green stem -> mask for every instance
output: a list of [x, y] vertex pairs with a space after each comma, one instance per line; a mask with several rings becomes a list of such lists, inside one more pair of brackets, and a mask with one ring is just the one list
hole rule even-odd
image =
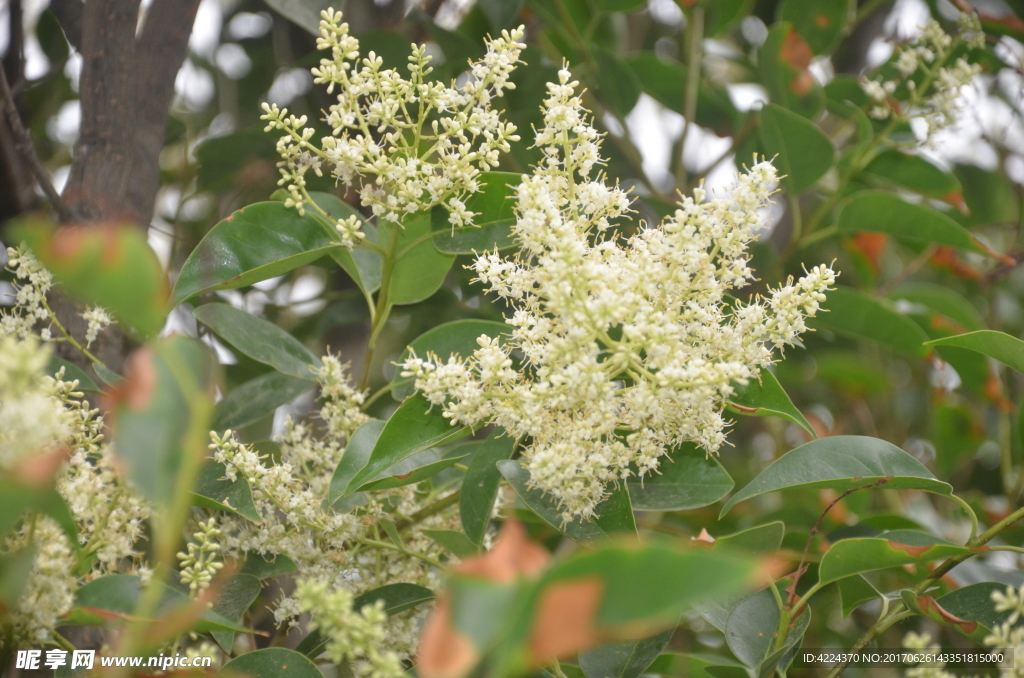
[[391, 306], [388, 300], [390, 286], [396, 260], [395, 253], [398, 243], [401, 225], [397, 224], [391, 224], [391, 240], [383, 264], [381, 283], [376, 306], [371, 326], [371, 330], [364, 359], [364, 365], [359, 390], [364, 391], [368, 388], [377, 338], [388, 318]]
[[958, 496], [951, 494], [950, 498], [958, 504], [966, 512], [972, 523], [972, 527], [968, 543], [972, 543], [976, 539], [979, 528], [979, 522], [977, 516], [968, 503]]
[[676, 186], [681, 190], [686, 188], [688, 180], [688, 172], [685, 162], [685, 148], [691, 131], [696, 125], [694, 119], [696, 114], [702, 63], [702, 51], [704, 32], [704, 8], [699, 5], [693, 7], [688, 18], [687, 33], [687, 38], [689, 50], [687, 61], [687, 74], [683, 114], [684, 118], [684, 126], [680, 144], [680, 156], [676, 177]]
[[402, 553], [411, 557], [418, 559], [443, 571], [447, 569], [445, 565], [427, 555], [423, 554], [395, 544], [363, 538], [357, 541], [372, 548], [391, 550]]

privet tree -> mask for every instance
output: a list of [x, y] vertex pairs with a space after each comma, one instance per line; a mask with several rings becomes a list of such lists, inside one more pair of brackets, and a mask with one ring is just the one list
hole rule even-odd
[[[359, 34], [337, 10], [273, 2], [294, 23], [239, 9], [224, 37], [308, 46], [314, 88], [308, 95], [283, 94], [299, 69], [254, 89], [228, 57], [260, 53], [229, 41], [210, 53], [221, 72], [217, 106], [248, 88], [250, 109], [200, 124], [177, 104], [166, 112], [194, 13], [156, 1], [139, 27], [138, 6], [114, 2], [54, 5], [62, 38], [81, 50], [81, 127], [62, 195], [53, 187], [46, 157], [14, 99], [27, 85], [0, 79], [18, 181], [38, 184], [49, 208], [6, 224], [9, 306], [0, 312], [1, 662], [15, 670], [221, 670], [270, 678], [340, 672], [376, 678], [549, 675], [562, 678], [875, 672], [844, 657], [806, 661], [807, 648], [908, 648], [907, 675], [948, 676], [954, 667], [917, 657], [943, 649], [1024, 648], [1018, 403], [1024, 363], [1015, 245], [1021, 223], [1017, 137], [991, 135], [992, 110], [1019, 132], [1020, 19], [944, 5], [863, 57], [886, 3], [693, 3], [561, 0], [418, 7], [391, 32], [367, 29], [366, 7], [353, 3]], [[667, 166], [657, 167], [640, 127], [676, 114]], [[194, 242], [188, 204], [204, 197], [227, 213]], [[156, 255], [142, 226], [154, 222], [189, 244]], [[969, 133], [998, 163], [968, 165], [953, 141]], [[755, 83], [764, 101], [744, 104], [738, 85]], [[153, 208], [177, 190], [176, 218]], [[82, 648], [98, 652], [88, 669], [74, 658]], [[985, 659], [1005, 676], [1019, 675], [1013, 664]], [[276, 164], [277, 189], [267, 185], [268, 151]], [[184, 165], [157, 173], [175, 149]], [[728, 138], [714, 157], [710, 135]]]

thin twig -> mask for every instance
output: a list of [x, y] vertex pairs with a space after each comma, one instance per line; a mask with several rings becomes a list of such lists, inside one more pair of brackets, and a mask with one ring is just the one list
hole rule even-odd
[[875, 482], [862, 486], [849, 489], [841, 494], [827, 506], [818, 518], [813, 527], [808, 538], [800, 561], [798, 567], [795, 572], [793, 581], [787, 589], [789, 595], [788, 600], [788, 605], [793, 605], [797, 598], [796, 593], [797, 585], [805, 568], [805, 563], [807, 559], [811, 545], [815, 536], [819, 532], [822, 520], [837, 503], [849, 495], [856, 491], [880, 486], [888, 483], [890, 478], [883, 478]]
[[53, 185], [50, 176], [36, 153], [30, 137], [21, 119], [16, 107], [13, 95], [4, 70], [0, 67], [0, 94], [3, 98], [3, 105], [13, 133], [16, 148], [28, 165], [44, 193], [47, 197], [61, 221], [66, 223], [74, 220], [72, 216]]

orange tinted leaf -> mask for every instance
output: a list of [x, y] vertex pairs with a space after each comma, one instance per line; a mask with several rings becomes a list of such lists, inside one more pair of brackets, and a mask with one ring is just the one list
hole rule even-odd
[[531, 661], [540, 664], [553, 658], [569, 656], [598, 643], [601, 639], [596, 626], [597, 613], [603, 597], [604, 583], [600, 578], [592, 577], [574, 581], [558, 581], [545, 588], [540, 595], [529, 644]]
[[454, 570], [459, 574], [477, 577], [504, 584], [511, 583], [521, 576], [532, 577], [538, 576], [550, 560], [550, 554], [542, 547], [530, 541], [522, 524], [517, 521], [510, 520], [503, 524], [495, 545], [490, 551], [482, 555], [466, 559]]

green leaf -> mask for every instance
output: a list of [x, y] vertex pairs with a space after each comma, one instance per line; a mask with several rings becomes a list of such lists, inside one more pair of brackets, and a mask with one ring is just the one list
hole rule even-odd
[[[976, 622], [989, 630], [994, 630], [1007, 622], [1014, 610], [1008, 610], [1001, 612], [996, 612], [994, 603], [991, 596], [994, 591], [1005, 593], [1007, 588], [1006, 584], [995, 582], [983, 582], [966, 586], [938, 598], [937, 602], [943, 609], [959, 618], [969, 622]], [[1021, 622], [1017, 622], [1014, 626], [1019, 626]]]
[[32, 544], [15, 552], [0, 554], [0, 604], [7, 609], [16, 609], [35, 564], [36, 549]]
[[841, 233], [853, 233], [867, 231], [884, 233], [900, 240], [912, 243], [943, 245], [987, 254], [997, 258], [1001, 257], [976, 239], [969, 231], [945, 214], [927, 205], [910, 203], [895, 194], [883, 191], [868, 190], [856, 193], [844, 202], [839, 215], [837, 227]]
[[378, 477], [359, 486], [355, 492], [367, 492], [404, 486], [421, 482], [465, 459], [467, 454], [449, 456], [442, 458], [439, 449], [427, 449], [405, 459], [391, 467]]
[[469, 428], [454, 426], [451, 421], [443, 417], [438, 407], [433, 410], [425, 397], [417, 395], [406, 400], [385, 424], [366, 464], [351, 480], [344, 494], [352, 494], [367, 481], [374, 478], [403, 460], [423, 450], [456, 440], [469, 434]]
[[465, 534], [454, 530], [423, 530], [423, 533], [445, 548], [459, 558], [464, 558], [476, 555], [481, 551], [480, 547], [469, 540]]
[[[111, 574], [99, 577], [86, 583], [76, 591], [72, 610], [65, 617], [69, 623], [79, 625], [102, 625], [112, 619], [131, 619], [143, 590], [139, 577], [134, 575]], [[193, 626], [193, 630], [202, 633], [224, 631], [251, 633], [251, 629], [240, 626], [213, 610], [207, 610]], [[162, 587], [161, 600], [154, 618], [158, 620], [192, 604], [187, 595], [164, 584], [152, 584]]]
[[639, 678], [654, 661], [667, 645], [674, 631], [671, 629], [660, 634], [640, 640], [619, 642], [600, 646], [579, 654], [579, 662], [586, 678]]
[[[330, 255], [353, 280], [366, 296], [378, 290], [380, 286], [383, 267], [383, 258], [379, 253], [363, 247], [358, 247], [350, 251], [344, 247], [331, 250]], [[315, 204], [330, 215], [334, 222], [325, 225], [328, 237], [334, 240], [336, 231], [334, 225], [339, 220], [355, 216], [363, 222], [361, 228], [368, 241], [377, 244], [379, 239], [376, 227], [365, 219], [362, 214], [333, 194], [311, 191], [310, 196]]]
[[748, 585], [751, 566], [743, 560], [701, 549], [676, 549], [664, 544], [649, 544], [642, 547], [613, 546], [591, 551], [582, 549], [575, 556], [554, 565], [541, 581], [541, 588], [566, 580], [577, 580], [594, 577], [603, 582], [603, 594], [595, 625], [598, 630], [612, 630], [618, 628], [640, 628], [660, 625], [662, 630], [675, 622], [680, 614], [699, 602], [723, 597], [742, 590]]
[[774, 491], [799, 488], [810, 489], [828, 488], [840, 491], [863, 487], [879, 480], [889, 479], [882, 487], [886, 489], [915, 489], [945, 495], [953, 493], [951, 486], [934, 478], [930, 471], [913, 457], [894, 445], [880, 439], [861, 436], [833, 436], [812, 441], [789, 452], [774, 462], [726, 503], [719, 516], [724, 516], [736, 503]]
[[785, 525], [780, 520], [753, 527], [731, 534], [717, 537], [712, 550], [724, 550], [743, 551], [754, 555], [771, 554], [780, 549], [785, 532]]
[[740, 663], [728, 657], [706, 654], [683, 654], [667, 653], [659, 656], [649, 668], [647, 674], [666, 676], [678, 676], [688, 678], [750, 678], [747, 669]]
[[[990, 630], [980, 626], [977, 621], [963, 619], [945, 609], [934, 597], [917, 595], [911, 590], [905, 589], [900, 592], [902, 599], [908, 610], [943, 625], [952, 626], [968, 637], [974, 637], [976, 641], [982, 642]], [[990, 604], [994, 605], [990, 599]]]
[[925, 357], [928, 351], [923, 345], [929, 338], [914, 321], [893, 309], [890, 303], [877, 299], [857, 290], [841, 286], [829, 292], [820, 312], [809, 324], [815, 328], [823, 328], [860, 339], [877, 342], [905, 354], [916, 357]]
[[442, 253], [456, 255], [508, 249], [516, 246], [511, 226], [515, 223], [515, 192], [522, 178], [521, 174], [505, 172], [484, 172], [479, 176], [480, 191], [469, 195], [465, 202], [467, 209], [475, 214], [473, 225], [453, 228], [448, 219], [448, 211], [442, 207], [436, 207], [432, 213], [433, 242], [436, 249]]
[[964, 204], [960, 181], [951, 173], [933, 164], [921, 156], [901, 152], [895, 149], [888, 149], [875, 156], [863, 170], [866, 174], [898, 187], [904, 188], [929, 197], [940, 199], [957, 206]]
[[628, 114], [637, 104], [641, 91], [639, 86], [630, 69], [614, 53], [598, 48], [594, 50], [599, 69], [598, 81], [598, 94], [601, 101], [621, 116]]
[[405, 305], [420, 302], [433, 295], [441, 286], [454, 261], [454, 256], [442, 253], [435, 248], [431, 236], [431, 213], [427, 211], [413, 213], [404, 219], [400, 228], [385, 219], [378, 226], [381, 247], [388, 249], [395, 237], [394, 248], [396, 259], [389, 286], [388, 301], [393, 305]]
[[701, 3], [705, 9], [705, 32], [707, 37], [717, 37], [734, 27], [742, 17], [749, 13], [751, 0], [705, 0]]
[[841, 540], [832, 545], [822, 558], [818, 572], [820, 584], [836, 581], [859, 573], [911, 564], [922, 563], [953, 556], [972, 554], [972, 549], [952, 543], [924, 533], [907, 530], [895, 530], [874, 538], [853, 538]]
[[268, 560], [261, 554], [249, 551], [240, 574], [250, 574], [260, 580], [266, 579], [286, 574], [296, 573], [299, 568], [289, 557], [279, 554], [272, 560]]
[[506, 435], [496, 437], [504, 431], [497, 428], [486, 441], [479, 443], [471, 458], [462, 484], [459, 502], [461, 522], [466, 535], [474, 545], [481, 546], [490, 520], [502, 476], [496, 465], [498, 462], [510, 459], [514, 450], [514, 439]]
[[383, 421], [371, 419], [360, 426], [350, 438], [340, 461], [333, 474], [328, 494], [328, 502], [332, 507], [347, 495], [346, 491], [355, 475], [366, 465], [385, 425]]
[[9, 477], [0, 477], [0, 539], [4, 539], [23, 517], [26, 511], [33, 511], [50, 516], [61, 526], [71, 543], [76, 549], [80, 548], [77, 523], [73, 513], [61, 494], [53, 487], [36, 487], [17, 482]]
[[114, 224], [54, 227], [52, 223], [38, 218], [31, 218], [14, 228], [15, 239], [25, 241], [66, 293], [87, 303], [103, 306], [120, 322], [136, 331], [143, 338], [156, 336], [162, 328], [168, 311], [168, 290], [167, 279], [158, 259], [148, 243], [145, 230], [134, 225]]
[[435, 599], [434, 593], [429, 589], [419, 585], [408, 583], [395, 583], [386, 585], [362, 594], [353, 600], [353, 610], [360, 610], [366, 605], [374, 604], [377, 600], [384, 600], [384, 612], [389, 615], [394, 615]]
[[233, 673], [239, 675], [247, 675], [253, 678], [322, 678], [322, 674], [308, 657], [294, 650], [278, 647], [270, 647], [243, 654], [231, 660], [222, 667], [221, 671], [225, 673]]
[[1006, 365], [1018, 372], [1024, 373], [1024, 342], [1006, 333], [992, 330], [982, 330], [926, 342], [926, 346], [951, 346], [966, 349], [980, 353]]
[[508, 29], [519, 14], [523, 4], [523, 0], [479, 0], [478, 5], [487, 19], [495, 34], [499, 34], [504, 29]]
[[223, 463], [209, 459], [200, 474], [193, 489], [192, 505], [218, 510], [223, 510], [257, 523], [263, 520], [254, 503], [250, 486], [244, 478], [238, 477], [233, 482], [225, 477], [226, 469]]
[[229, 391], [217, 404], [211, 429], [218, 431], [238, 429], [258, 421], [271, 414], [279, 407], [295, 400], [300, 395], [316, 386], [306, 379], [300, 379], [274, 370], [246, 382]]
[[964, 328], [956, 333], [980, 330], [984, 329], [985, 322], [980, 313], [970, 301], [950, 288], [930, 283], [916, 282], [903, 285], [888, 296], [893, 299], [901, 299], [927, 308], [948, 318]]
[[[399, 366], [414, 353], [421, 358], [426, 358], [428, 354], [434, 354], [445, 362], [452, 354], [467, 359], [478, 347], [477, 340], [482, 334], [492, 338], [501, 336], [508, 337], [511, 333], [511, 327], [501, 322], [471, 319], [454, 321], [434, 327], [418, 337], [404, 350], [396, 362]], [[414, 378], [401, 376], [400, 367], [392, 380], [393, 387], [392, 396], [400, 402], [414, 393]]]
[[779, 622], [779, 609], [774, 596], [769, 589], [765, 588], [740, 602], [732, 611], [726, 624], [725, 636], [729, 646], [736, 657], [746, 665], [759, 670], [759, 675], [765, 675], [764, 670], [774, 673], [776, 665], [784, 671], [792, 659], [784, 660], [788, 650], [798, 646], [810, 622], [810, 610], [805, 610], [789, 629], [780, 654], [774, 648]]
[[256, 361], [270, 366], [282, 373], [309, 381], [316, 381], [316, 371], [321, 365], [320, 360], [308, 349], [286, 331], [270, 322], [224, 303], [210, 303], [194, 309], [193, 315], [242, 353]]
[[767, 416], [779, 416], [799, 426], [809, 433], [812, 437], [816, 437], [814, 430], [802, 414], [795, 406], [773, 373], [766, 369], [760, 369], [760, 381], [751, 379], [746, 386], [737, 385], [733, 394], [728, 401], [731, 409], [745, 415], [762, 417]]
[[839, 44], [845, 31], [848, 20], [852, 19], [856, 8], [849, 0], [831, 0], [825, 3], [818, 0], [784, 0], [778, 7], [775, 20], [791, 22], [799, 33], [810, 46], [815, 54], [831, 53]]
[[842, 607], [842, 613], [844, 618], [849, 616], [851, 612], [870, 600], [884, 598], [881, 593], [861, 575], [857, 574], [850, 577], [842, 578], [836, 582], [840, 595]]
[[322, 221], [311, 214], [300, 215], [296, 209], [285, 207], [282, 202], [271, 201], [251, 205], [235, 212], [213, 227], [185, 261], [171, 295], [171, 305], [175, 306], [196, 295], [218, 290], [239, 288], [281, 275], [316, 260], [342, 246], [327, 232]]
[[[213, 604], [213, 611], [232, 622], [239, 623], [242, 619], [244, 614], [258, 597], [262, 589], [260, 580], [251, 574], [235, 574], [227, 582], [218, 594]], [[229, 652], [232, 647], [235, 631], [214, 631], [212, 635], [214, 639], [225, 652]]]
[[828, 136], [809, 120], [778, 105], [770, 103], [761, 108], [759, 133], [765, 151], [778, 169], [783, 183], [792, 196], [796, 196], [813, 186], [832, 166], [835, 153], [834, 147]]
[[158, 340], [140, 349], [129, 358], [129, 372], [113, 410], [113, 442], [120, 458], [125, 461], [129, 476], [141, 492], [161, 510], [171, 506], [179, 469], [185, 456], [194, 452], [185, 448], [190, 430], [209, 430], [209, 421], [193, 421], [194, 411], [210, 411], [198, 405], [204, 399], [212, 404], [213, 373], [216, 363], [211, 351], [198, 340], [175, 336]]
[[115, 386], [120, 383], [123, 379], [120, 375], [106, 367], [100, 363], [93, 363], [92, 368], [99, 379], [109, 386]]
[[808, 69], [813, 55], [812, 48], [789, 21], [777, 21], [771, 27], [767, 37], [758, 51], [758, 78], [768, 91], [771, 101], [808, 119], [812, 119], [824, 108], [825, 94]]
[[88, 375], [80, 368], [76, 365], [55, 355], [51, 355], [46, 370], [47, 374], [54, 377], [62, 367], [64, 370], [62, 380], [66, 382], [71, 382], [77, 380], [79, 383], [76, 390], [95, 393], [101, 393], [102, 391]]
[[687, 443], [680, 446], [661, 459], [657, 471], [640, 479], [633, 477], [626, 481], [633, 509], [655, 511], [686, 510], [710, 505], [723, 498], [734, 486], [733, 480], [714, 456], [710, 456], [693, 444]]
[[[685, 108], [685, 89], [688, 76], [688, 69], [678, 62], [660, 58], [651, 51], [643, 51], [629, 58], [626, 62], [643, 91], [667, 107], [679, 113], [683, 113]], [[725, 135], [732, 133], [732, 127], [739, 115], [725, 91], [710, 84], [706, 79], [702, 79], [698, 87], [696, 123]]]
[[595, 508], [596, 519], [585, 521], [577, 517], [570, 522], [564, 522], [556, 502], [539, 489], [530, 487], [529, 472], [523, 460], [506, 460], [497, 462], [497, 467], [525, 504], [544, 521], [576, 542], [586, 545], [601, 541], [618, 532], [623, 532], [635, 534], [636, 530], [628, 495], [622, 488], [612, 488], [610, 496]]

